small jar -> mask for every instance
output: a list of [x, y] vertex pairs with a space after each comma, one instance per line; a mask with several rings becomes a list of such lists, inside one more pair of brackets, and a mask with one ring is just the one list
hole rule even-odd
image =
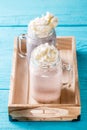
[[36, 61], [31, 58], [30, 61], [30, 88], [31, 94], [33, 98], [34, 99], [38, 102], [43, 103], [49, 103], [58, 101], [59, 97], [60, 99], [62, 84], [61, 78], [62, 76], [62, 64], [60, 59], [60, 57], [56, 63], [50, 66], [39, 66]]
[[55, 46], [56, 44], [56, 33], [54, 29], [49, 33], [50, 34], [46, 37], [43, 37], [41, 38], [36, 35], [32, 30], [29, 31], [26, 38], [27, 38], [27, 55], [29, 61], [30, 59], [31, 53], [33, 49], [41, 44], [43, 44], [47, 42], [48, 43], [51, 45], [51, 44]]

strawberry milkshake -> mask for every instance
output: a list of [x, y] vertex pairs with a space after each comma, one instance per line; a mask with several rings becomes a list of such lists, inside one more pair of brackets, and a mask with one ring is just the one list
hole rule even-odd
[[43, 44], [42, 44], [34, 49], [31, 54], [30, 63], [30, 89], [32, 97], [38, 102], [43, 103], [47, 103], [54, 102], [60, 98], [61, 92], [62, 83], [61, 79], [62, 73], [62, 66], [61, 61], [60, 59], [58, 50], [52, 45], [50, 45], [47, 43]]

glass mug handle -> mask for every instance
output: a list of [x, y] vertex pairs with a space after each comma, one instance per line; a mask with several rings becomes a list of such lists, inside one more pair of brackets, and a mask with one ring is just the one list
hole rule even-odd
[[62, 82], [63, 86], [63, 88], [67, 87], [71, 87], [72, 80], [73, 76], [73, 69], [72, 65], [71, 65], [68, 63], [62, 63], [62, 67], [63, 71], [65, 71], [69, 73], [69, 80], [66, 82]]
[[18, 49], [19, 49], [18, 53], [21, 58], [25, 58], [27, 55], [27, 53], [24, 53], [22, 50], [22, 43], [23, 45], [22, 40], [26, 39], [26, 34], [21, 34], [18, 38]]

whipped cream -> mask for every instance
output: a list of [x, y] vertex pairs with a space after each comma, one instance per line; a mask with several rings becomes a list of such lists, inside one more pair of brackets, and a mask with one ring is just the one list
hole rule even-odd
[[43, 44], [41, 44], [41, 45], [35, 48], [31, 54], [31, 59], [33, 59], [34, 63], [37, 63], [41, 66], [49, 66], [54, 65], [58, 62], [59, 58], [59, 54], [57, 49], [55, 49], [57, 48], [52, 45], [50, 45], [47, 43]]
[[28, 31], [29, 33], [31, 29], [39, 38], [40, 36], [40, 38], [49, 36], [49, 35], [52, 31], [57, 25], [58, 24], [58, 20], [57, 17], [56, 17], [52, 14], [48, 12], [47, 12], [45, 16], [39, 17], [41, 18], [38, 17], [31, 21], [28, 26]]

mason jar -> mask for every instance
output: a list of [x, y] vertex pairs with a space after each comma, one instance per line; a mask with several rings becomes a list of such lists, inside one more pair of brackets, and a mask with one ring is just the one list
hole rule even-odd
[[[19, 48], [22, 55], [22, 56], [25, 55], [23, 56], [27, 55], [28, 61], [29, 63], [30, 59], [31, 53], [33, 49], [41, 44], [48, 43], [51, 45], [54, 45], [55, 47], [56, 43], [56, 33], [54, 29], [49, 33], [50, 34], [46, 37], [39, 38], [41, 37], [39, 37], [31, 30], [28, 31], [28, 34], [23, 34], [19, 36]], [[21, 43], [22, 39], [26, 38], [24, 39], [26, 39], [26, 45], [27, 53], [26, 54], [22, 52], [21, 47]]]
[[54, 102], [58, 100], [59, 100], [61, 94], [62, 82], [62, 66], [61, 59], [59, 58], [56, 63], [50, 66], [39, 66], [37, 62], [38, 61], [35, 61], [31, 56], [29, 69], [30, 71], [30, 92], [33, 99], [34, 99], [38, 102], [43, 103], [47, 103]]

